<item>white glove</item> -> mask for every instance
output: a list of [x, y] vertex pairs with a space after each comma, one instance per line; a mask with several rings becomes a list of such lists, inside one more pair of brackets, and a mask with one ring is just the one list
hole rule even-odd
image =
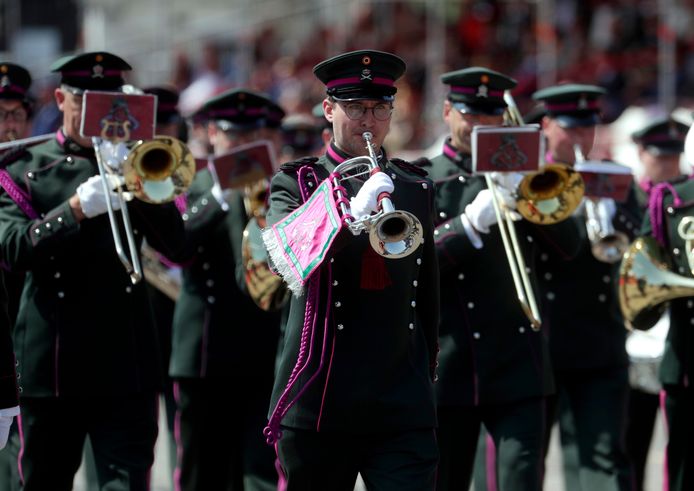
[[[77, 193], [83, 213], [89, 218], [97, 216], [106, 212], [107, 208], [106, 200], [100, 175], [96, 175], [91, 177], [77, 187]], [[109, 195], [114, 210], [120, 209], [120, 204], [115, 192], [111, 190]], [[117, 179], [109, 175], [109, 179], [112, 189], [117, 186]], [[126, 200], [132, 197], [128, 193], [123, 193]]]
[[15, 415], [19, 415], [19, 406], [14, 407], [0, 410], [0, 449], [5, 448], [9, 435], [9, 431]]
[[392, 193], [394, 189], [393, 181], [385, 172], [378, 172], [367, 179], [355, 197], [350, 199], [350, 211], [352, 216], [357, 219], [370, 214], [378, 209], [378, 204], [377, 200], [379, 195], [384, 192]]
[[464, 214], [476, 231], [483, 233], [489, 233], [489, 227], [497, 222], [497, 217], [493, 206], [492, 197], [492, 192], [488, 189], [484, 189], [478, 193], [474, 200], [465, 207]]

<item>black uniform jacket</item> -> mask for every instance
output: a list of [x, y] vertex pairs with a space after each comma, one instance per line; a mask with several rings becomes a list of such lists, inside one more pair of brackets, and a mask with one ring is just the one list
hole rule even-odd
[[173, 325], [173, 343], [169, 374], [173, 377], [227, 377], [237, 373], [254, 376], [272, 377], [280, 321], [278, 312], [266, 312], [258, 308], [246, 292], [241, 248], [243, 232], [248, 220], [242, 194], [234, 190], [229, 197], [229, 209], [226, 213], [211, 193], [213, 182], [210, 172], [204, 169], [198, 172], [187, 194], [187, 204], [183, 217], [185, 225], [185, 245], [183, 254], [174, 259], [183, 265], [183, 281], [181, 295], [176, 306]]
[[15, 359], [12, 346], [10, 322], [6, 307], [6, 296], [1, 273], [0, 276], [0, 315], [0, 409], [18, 406], [18, 394], [17, 381], [15, 371]]
[[[458, 152], [447, 142], [443, 154], [433, 159], [429, 168], [437, 190], [437, 222], [435, 237], [441, 275], [441, 308], [439, 378], [436, 388], [439, 405], [458, 405], [467, 406], [509, 402], [549, 394], [554, 390], [547, 343], [543, 333], [533, 330], [518, 301], [498, 225], [491, 226], [489, 234], [479, 234], [484, 245], [479, 249], [475, 248], [465, 232], [460, 216], [481, 190], [487, 188], [484, 176], [471, 175], [470, 156]], [[545, 243], [567, 257], [574, 255], [577, 231], [575, 224], [569, 222], [537, 227], [524, 219], [514, 223], [529, 275], [537, 295], [536, 266], [539, 245]], [[542, 331], [546, 321], [543, 317]]]
[[[584, 207], [580, 206], [570, 219], [577, 223], [582, 233], [578, 241], [579, 251], [575, 258], [568, 261], [551, 248], [544, 247], [539, 260], [538, 275], [541, 281], [543, 313], [547, 321], [547, 331], [549, 335], [552, 360], [556, 370], [584, 370], [626, 366], [628, 362], [625, 345], [627, 333], [618, 302], [617, 287], [619, 262], [612, 264], [599, 261], [593, 255], [587, 233]], [[612, 221], [615, 230], [625, 233], [629, 238], [633, 238], [642, 220], [642, 211], [637, 201], [633, 186], [625, 203], [617, 203], [617, 209]]]
[[[107, 213], [77, 223], [68, 202], [79, 185], [98, 172], [93, 150], [85, 149], [68, 139], [59, 131], [56, 138], [28, 150], [25, 155], [7, 168], [0, 177], [4, 191], [0, 196], [0, 244], [3, 262], [12, 270], [26, 271], [26, 278], [13, 337], [22, 395], [35, 397], [85, 394], [118, 396], [158, 388], [161, 379], [155, 331], [144, 282], [133, 285], [117, 256]], [[145, 236], [153, 247], [172, 255], [182, 246], [183, 224], [174, 204], [152, 205], [134, 199], [128, 206], [136, 240], [139, 245]], [[121, 234], [126, 248], [125, 232], [121, 226]]]
[[[691, 388], [694, 377], [694, 310], [694, 296], [675, 299], [670, 302], [670, 327], [666, 341], [664, 354], [660, 367], [660, 379], [663, 384]], [[694, 180], [689, 179], [675, 184], [675, 190], [681, 200], [680, 204], [675, 204], [673, 194], [667, 193], [663, 199], [666, 248], [666, 253], [671, 263], [671, 271], [681, 276], [689, 278], [693, 276], [687, 257], [692, 252], [687, 250], [685, 242], [678, 233], [678, 227], [681, 220], [686, 217], [694, 215]], [[642, 231], [644, 235], [650, 235], [652, 231], [651, 217], [646, 213]]]
[[[392, 177], [395, 187], [392, 198], [396, 208], [410, 211], [421, 221], [425, 242], [405, 258], [384, 260], [390, 283], [380, 289], [361, 289], [362, 274], [370, 274], [362, 262], [370, 255], [368, 237], [364, 234], [353, 236], [346, 228], [340, 232], [319, 272], [318, 298], [308, 303], [306, 291], [299, 297], [292, 296], [285, 328], [285, 339], [272, 398], [271, 413], [284, 390], [297, 361], [307, 306], [317, 310], [312, 344], [314, 351], [312, 361], [301, 374], [291, 393], [293, 398], [301, 389], [305, 391], [288, 413], [282, 424], [294, 428], [364, 432], [388, 431], [417, 428], [432, 428], [436, 425], [433, 383], [436, 354], [439, 299], [438, 269], [433, 239], [433, 186], [421, 171], [401, 161], [397, 165], [383, 156], [379, 160], [381, 168]], [[271, 226], [302, 204], [297, 175], [299, 165], [288, 165], [272, 179], [268, 221]], [[328, 153], [313, 164], [317, 183], [322, 182], [337, 165], [348, 157], [333, 146]], [[353, 183], [348, 181], [343, 184], [353, 197]]]

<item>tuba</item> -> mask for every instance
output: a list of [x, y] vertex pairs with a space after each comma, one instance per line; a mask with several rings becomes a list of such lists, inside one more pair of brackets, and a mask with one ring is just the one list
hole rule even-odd
[[[628, 329], [648, 329], [654, 325], [662, 315], [668, 301], [679, 298], [694, 296], [694, 278], [685, 277], [672, 272], [663, 249], [653, 237], [642, 237], [635, 240], [624, 254], [620, 267], [619, 282], [619, 298], [621, 310]], [[692, 252], [689, 248], [686, 252], [691, 259]]]

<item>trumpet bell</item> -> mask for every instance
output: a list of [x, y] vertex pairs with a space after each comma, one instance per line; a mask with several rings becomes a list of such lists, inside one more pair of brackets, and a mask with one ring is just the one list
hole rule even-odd
[[127, 189], [137, 198], [145, 202], [157, 204], [171, 201], [187, 190], [193, 180], [195, 172], [195, 160], [185, 144], [179, 140], [169, 136], [156, 136], [153, 140], [138, 142], [130, 151], [123, 165], [123, 175]]
[[634, 241], [625, 254], [620, 265], [619, 292], [620, 307], [628, 328], [647, 329], [653, 326], [661, 316], [666, 302], [678, 298], [694, 296], [694, 279], [678, 275], [670, 271], [662, 249], [653, 237], [641, 237]]
[[418, 219], [412, 214], [403, 210], [395, 210], [388, 213], [383, 214], [374, 220], [369, 230], [369, 240], [372, 247], [378, 254], [384, 257], [393, 259], [405, 257], [415, 251], [422, 242], [423, 235], [421, 225]]
[[616, 263], [622, 258], [629, 245], [629, 239], [626, 234], [616, 231], [605, 236], [591, 245], [591, 250], [594, 257], [600, 261], [608, 263]]
[[580, 173], [564, 164], [549, 164], [543, 170], [526, 175], [519, 184], [517, 191], [517, 210], [524, 218], [534, 223], [543, 225], [557, 223], [569, 217], [581, 202], [584, 192], [584, 184]]

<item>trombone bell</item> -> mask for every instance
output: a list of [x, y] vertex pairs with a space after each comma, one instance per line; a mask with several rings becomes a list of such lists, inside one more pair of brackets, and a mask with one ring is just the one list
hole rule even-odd
[[130, 151], [123, 165], [123, 174], [127, 188], [136, 198], [149, 203], [159, 204], [171, 201], [181, 194], [185, 192], [192, 182], [195, 172], [195, 162], [192, 155], [184, 143], [174, 138], [165, 136], [155, 136], [154, 140], [142, 141], [138, 142]]
[[517, 210], [524, 218], [536, 224], [546, 225], [559, 222], [569, 217], [581, 202], [584, 191], [584, 185], [580, 173], [563, 164], [549, 164], [543, 170], [527, 174], [520, 183], [517, 190]]

